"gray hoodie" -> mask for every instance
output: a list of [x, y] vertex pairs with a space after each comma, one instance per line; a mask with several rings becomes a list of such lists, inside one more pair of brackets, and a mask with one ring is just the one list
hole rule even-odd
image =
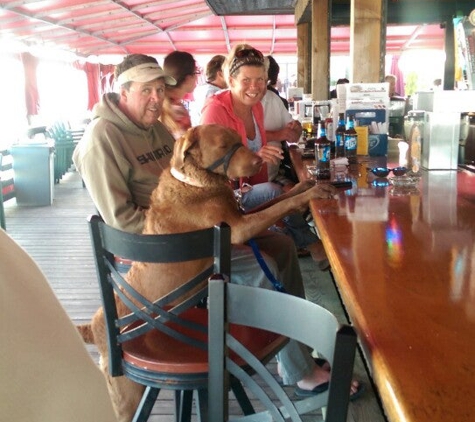
[[115, 93], [109, 93], [104, 95], [99, 103], [95, 106], [93, 119], [87, 128], [73, 155], [74, 164], [81, 175], [97, 209], [106, 223], [125, 231], [141, 233], [145, 216], [144, 210], [149, 207], [150, 195], [157, 185], [159, 176], [168, 165], [173, 151], [174, 139], [162, 124], [158, 122], [146, 131], [134, 124], [118, 107], [119, 96]]

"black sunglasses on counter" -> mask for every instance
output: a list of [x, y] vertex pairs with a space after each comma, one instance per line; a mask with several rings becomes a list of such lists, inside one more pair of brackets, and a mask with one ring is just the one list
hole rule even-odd
[[392, 169], [384, 167], [375, 167], [368, 170], [376, 176], [382, 178], [386, 177], [392, 172], [394, 176], [399, 177], [399, 176], [403, 176], [408, 172], [408, 168], [404, 167], [396, 167]]

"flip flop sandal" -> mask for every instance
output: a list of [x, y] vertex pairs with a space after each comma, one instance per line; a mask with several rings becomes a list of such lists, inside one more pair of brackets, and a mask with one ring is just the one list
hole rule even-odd
[[[324, 392], [328, 390], [329, 386], [329, 382], [326, 382], [316, 386], [313, 390], [304, 390], [297, 386], [295, 389], [295, 396], [302, 398], [308, 397], [315, 396]], [[361, 397], [365, 390], [364, 384], [360, 382], [358, 388], [356, 392], [350, 395], [350, 401], [354, 401]]]
[[[316, 365], [322, 368], [326, 365], [330, 366], [329, 365], [328, 361], [322, 358], [313, 358], [314, 361]], [[284, 386], [282, 379], [278, 378], [280, 379], [278, 381], [279, 385]]]

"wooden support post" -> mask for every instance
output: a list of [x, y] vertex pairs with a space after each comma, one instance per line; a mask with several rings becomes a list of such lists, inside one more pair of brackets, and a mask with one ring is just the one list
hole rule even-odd
[[351, 0], [350, 37], [350, 59], [351, 65], [350, 76], [350, 82], [355, 83], [370, 83], [381, 82], [384, 77], [384, 69], [386, 32], [386, 4], [387, 0]]
[[307, 93], [311, 92], [311, 62], [310, 58], [311, 44], [311, 25], [308, 23], [302, 23], [297, 25], [297, 42], [298, 54], [297, 85], [304, 88], [304, 92]]
[[312, 79], [312, 98], [315, 100], [326, 100], [329, 96], [330, 68], [330, 41], [331, 19], [331, 0], [312, 0], [312, 44], [311, 57]]

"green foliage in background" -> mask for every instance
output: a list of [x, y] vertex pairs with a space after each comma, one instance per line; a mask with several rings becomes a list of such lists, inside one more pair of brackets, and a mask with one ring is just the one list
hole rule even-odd
[[407, 96], [411, 96], [416, 92], [418, 91], [418, 74], [415, 72], [411, 72], [406, 76], [405, 83], [405, 95]]

